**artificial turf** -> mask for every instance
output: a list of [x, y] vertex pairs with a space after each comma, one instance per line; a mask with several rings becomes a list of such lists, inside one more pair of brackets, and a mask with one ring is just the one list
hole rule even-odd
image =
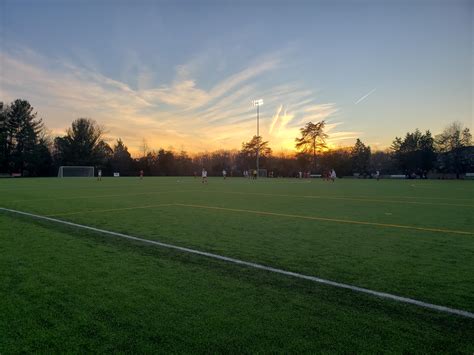
[[[21, 352], [109, 351], [140, 352], [325, 352], [474, 352], [474, 320], [411, 306], [204, 258], [116, 239], [6, 213], [0, 213], [0, 314], [0, 353]], [[107, 178], [100, 182], [92, 179], [32, 179], [0, 181], [0, 207], [11, 208], [188, 247], [408, 297], [474, 312], [474, 185], [473, 181], [339, 180], [335, 183], [314, 180], [280, 179], [252, 181], [239, 178], [224, 180], [215, 178], [206, 185], [194, 178]]]

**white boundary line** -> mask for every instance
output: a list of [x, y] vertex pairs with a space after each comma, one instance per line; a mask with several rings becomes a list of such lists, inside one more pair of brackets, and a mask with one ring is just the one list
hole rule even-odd
[[424, 302], [414, 299], [383, 292], [376, 291], [360, 287], [319, 278], [259, 264], [245, 261], [220, 255], [188, 248], [146, 239], [84, 225], [53, 218], [43, 216], [21, 211], [0, 207], [0, 211], [13, 213], [48, 221], [67, 225], [104, 234], [155, 245], [170, 249], [178, 250], [184, 252], [203, 256], [249, 267], [263, 270], [296, 278], [303, 279], [322, 284], [345, 289], [399, 302], [410, 304], [446, 313], [457, 315], [468, 318], [474, 319], [474, 313], [467, 311], [448, 307]]

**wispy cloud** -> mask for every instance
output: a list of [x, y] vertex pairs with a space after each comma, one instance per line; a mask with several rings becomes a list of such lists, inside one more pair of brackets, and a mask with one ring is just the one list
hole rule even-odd
[[[313, 91], [296, 82], [278, 82], [278, 72], [283, 59], [280, 53], [265, 56], [235, 72], [221, 78], [204, 89], [194, 75], [200, 65], [205, 65], [205, 57], [175, 67], [175, 73], [171, 83], [155, 83], [152, 69], [143, 65], [134, 88], [120, 79], [107, 77], [93, 66], [84, 67], [63, 59], [49, 58], [24, 48], [13, 51], [0, 53], [3, 70], [0, 94], [5, 101], [20, 97], [30, 100], [53, 132], [63, 132], [73, 119], [80, 117], [92, 117], [106, 126], [111, 137], [121, 137], [134, 152], [138, 151], [144, 137], [153, 148], [173, 146], [184, 148], [191, 151], [221, 148], [239, 148], [242, 141], [247, 140], [255, 133], [255, 112], [251, 104], [252, 99], [263, 97], [266, 103], [261, 108], [261, 134], [268, 138], [276, 149], [281, 148], [292, 149], [300, 126], [307, 122], [331, 118], [340, 111], [335, 103], [320, 103]], [[340, 132], [340, 122], [327, 127], [338, 131], [334, 138], [352, 136], [350, 132]], [[201, 68], [201, 72], [211, 69]], [[139, 63], [139, 59], [132, 59]]]
[[197, 109], [224, 96], [234, 89], [248, 81], [254, 79], [260, 75], [277, 68], [279, 61], [277, 58], [272, 58], [255, 65], [249, 67], [224, 79], [213, 87], [208, 91], [198, 88], [195, 80], [188, 78], [190, 71], [187, 65], [181, 65], [176, 67], [176, 77], [172, 85], [162, 85], [160, 88], [143, 92], [143, 95], [150, 100], [157, 100], [170, 105], [179, 107], [183, 109]]

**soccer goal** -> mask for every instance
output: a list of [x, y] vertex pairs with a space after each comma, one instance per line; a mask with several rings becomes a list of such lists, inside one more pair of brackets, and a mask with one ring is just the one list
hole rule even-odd
[[59, 169], [58, 173], [58, 177], [62, 178], [65, 177], [94, 177], [94, 167], [92, 166], [60, 166]]

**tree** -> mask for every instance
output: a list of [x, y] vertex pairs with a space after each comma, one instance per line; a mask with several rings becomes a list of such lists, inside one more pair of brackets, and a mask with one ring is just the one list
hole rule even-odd
[[429, 130], [428, 130], [423, 134], [417, 129], [412, 133], [407, 133], [404, 139], [396, 137], [392, 144], [391, 148], [398, 165], [399, 169], [409, 176], [415, 173], [421, 176], [426, 175], [427, 172], [433, 169], [436, 155], [434, 148], [434, 140]]
[[311, 169], [312, 160], [312, 156], [310, 154], [303, 152], [297, 152], [294, 158], [296, 160], [296, 164], [298, 168], [298, 171], [305, 171], [305, 172]]
[[40, 137], [44, 129], [42, 120], [37, 118], [37, 113], [33, 112], [33, 108], [27, 100], [16, 99], [9, 107], [4, 118], [2, 123], [5, 127], [3, 135], [6, 140], [4, 147], [9, 172], [18, 172], [24, 175], [37, 175], [38, 161], [38, 154], [46, 154], [45, 149], [37, 149], [40, 142]]
[[276, 156], [272, 156], [268, 158], [267, 165], [269, 170], [273, 172], [275, 177], [294, 177], [297, 172], [301, 171], [302, 167], [300, 166], [305, 163], [304, 158], [300, 158], [299, 162], [292, 154], [284, 153], [280, 153]]
[[192, 175], [194, 171], [198, 172], [199, 168], [195, 167], [192, 160], [185, 151], [181, 151], [180, 153], [175, 155], [176, 162], [175, 167], [176, 165], [176, 175], [181, 176], [188, 175]]
[[114, 172], [118, 172], [122, 175], [130, 175], [132, 172], [133, 158], [132, 160], [131, 155], [128, 151], [128, 147], [124, 145], [123, 141], [119, 138], [113, 148], [113, 154], [111, 160], [111, 167]]
[[328, 171], [333, 169], [337, 172], [338, 176], [349, 176], [352, 172], [352, 164], [351, 153], [350, 149], [346, 148], [339, 148], [341, 149], [330, 150], [323, 152], [320, 157], [321, 167], [322, 171]]
[[272, 154], [272, 150], [269, 146], [269, 141], [263, 141], [262, 136], [254, 136], [249, 142], [242, 142], [242, 149], [240, 152], [240, 159], [245, 166], [245, 169], [249, 169], [253, 165], [256, 160], [257, 152], [257, 148], [259, 153], [259, 159], [260, 157], [263, 164], [267, 158]]
[[157, 171], [159, 175], [164, 175], [168, 176], [174, 174], [174, 159], [175, 161], [174, 153], [170, 150], [159, 149], [157, 157], [156, 155], [157, 165]]
[[435, 145], [434, 147], [435, 141], [428, 129], [423, 136], [422, 134], [419, 142], [420, 158], [420, 166], [425, 175], [425, 179], [427, 173], [434, 168], [435, 164], [436, 156]]
[[145, 156], [143, 156], [135, 160], [136, 166], [137, 166], [137, 170], [143, 170], [145, 175], [153, 175], [157, 172], [156, 165], [156, 160], [155, 153], [153, 152], [148, 151]]
[[375, 170], [377, 170], [386, 174], [395, 174], [398, 172], [397, 163], [394, 159], [393, 153], [388, 149], [384, 151], [376, 151], [371, 154], [371, 161], [370, 166]]
[[452, 151], [461, 148], [469, 146], [472, 144], [472, 136], [468, 127], [464, 128], [460, 122], [453, 122], [448, 126], [444, 129], [442, 133], [436, 136], [436, 146], [439, 151], [444, 153]]
[[370, 165], [371, 151], [370, 146], [366, 146], [360, 139], [357, 139], [355, 144], [352, 148], [350, 152], [351, 159], [352, 163], [352, 167], [353, 171], [362, 174], [368, 174], [370, 169]]
[[7, 124], [8, 112], [8, 106], [4, 105], [4, 103], [0, 101], [0, 172], [8, 172], [8, 163], [9, 159], [8, 154], [9, 153], [8, 146]]
[[42, 135], [35, 146], [33, 154], [34, 158], [30, 165], [32, 175], [37, 176], [50, 176], [53, 171], [53, 161], [51, 153], [51, 140], [46, 135]]
[[142, 143], [139, 148], [142, 153], [142, 157], [146, 157], [148, 155], [149, 151], [149, 147], [146, 139], [144, 138], [142, 138]]
[[456, 173], [456, 177], [459, 178], [461, 173], [464, 173], [468, 170], [474, 168], [472, 165], [472, 149], [468, 149], [472, 144], [472, 136], [468, 127], [464, 128], [460, 122], [454, 122], [447, 126], [441, 134], [437, 135], [435, 141], [437, 150], [440, 153], [438, 157], [438, 168], [442, 171]]
[[313, 167], [316, 168], [316, 156], [327, 148], [326, 140], [329, 136], [324, 132], [325, 124], [324, 120], [317, 123], [308, 122], [304, 127], [300, 129], [301, 137], [295, 138], [296, 144], [295, 146], [298, 151], [308, 154], [311, 154], [313, 159]]
[[112, 156], [113, 152], [109, 145], [103, 139], [104, 129], [97, 124], [94, 120], [85, 118], [79, 118], [72, 122], [71, 128], [68, 128], [66, 136], [56, 138], [54, 143], [56, 154], [56, 159], [60, 165], [88, 165], [104, 167], [108, 159]]
[[211, 158], [212, 164], [211, 162], [210, 173], [213, 175], [221, 175], [224, 169], [230, 173], [232, 169], [232, 165], [233, 157], [230, 151], [223, 150], [219, 150], [211, 153]]

